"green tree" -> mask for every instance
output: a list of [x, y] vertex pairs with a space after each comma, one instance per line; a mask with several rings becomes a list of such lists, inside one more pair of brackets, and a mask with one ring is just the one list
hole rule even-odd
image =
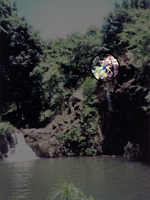
[[43, 71], [42, 88], [44, 92], [44, 104], [43, 110], [50, 109], [50, 110], [54, 108], [54, 102], [57, 110], [60, 108], [70, 90], [75, 89], [82, 84], [87, 75], [90, 76], [90, 66], [92, 57], [98, 52], [101, 42], [101, 34], [99, 29], [94, 26], [88, 27], [87, 34], [83, 35], [78, 33], [73, 33], [67, 36], [67, 39], [65, 39], [58, 37], [53, 41], [49, 39], [46, 46], [45, 51], [46, 56], [45, 60], [40, 63], [40, 67], [41, 67]]
[[89, 70], [92, 57], [99, 51], [99, 47], [101, 46], [101, 35], [99, 31], [98, 31], [96, 27], [90, 27], [85, 35], [82, 35], [78, 33], [73, 33], [67, 37], [66, 42], [65, 40], [65, 45], [61, 51], [60, 67], [59, 69], [60, 73], [63, 73], [65, 77], [65, 87], [72, 88], [70, 87], [75, 87], [83, 82], [86, 77], [90, 75], [90, 70]]
[[131, 20], [131, 16], [130, 12], [126, 9], [120, 6], [118, 6], [114, 9], [114, 13], [113, 11], [110, 11], [104, 19], [104, 23], [102, 26], [102, 45], [103, 49], [109, 51], [113, 52], [113, 54], [117, 56], [122, 54], [124, 47], [124, 46], [119, 45], [119, 39], [117, 36], [117, 34], [121, 33], [123, 29], [123, 25], [126, 21], [128, 24]]
[[82, 86], [83, 93], [84, 99], [81, 109], [80, 122], [76, 124], [74, 124], [69, 132], [65, 132], [58, 136], [59, 141], [68, 149], [69, 149], [70, 153], [74, 153], [76, 155], [96, 155], [102, 153], [101, 144], [101, 142], [97, 132], [97, 129], [99, 118], [97, 107], [96, 107], [98, 103], [97, 95], [95, 94], [95, 90], [96, 86], [95, 83], [96, 81], [90, 77], [87, 77], [83, 83]]
[[123, 0], [122, 7], [126, 9], [128, 8], [129, 4], [128, 5], [128, 0]]
[[[145, 97], [145, 104], [142, 100], [140, 100], [142, 105], [141, 106], [147, 110], [145, 105], [149, 103], [148, 97], [147, 99], [146, 97], [148, 95], [149, 87], [149, 77], [150, 57], [149, 59], [150, 44], [149, 46], [150, 41], [149, 36], [150, 28], [149, 24], [150, 18], [149, 10], [138, 9], [133, 11], [131, 16], [132, 20], [130, 24], [126, 23], [125, 22], [123, 32], [119, 34], [120, 40], [120, 44], [124, 43], [124, 42], [128, 43], [128, 48], [132, 49], [132, 50], [134, 57], [134, 64], [137, 68], [138, 72], [136, 76], [136, 81], [134, 82], [134, 86], [131, 87], [132, 94], [134, 97], [134, 94], [139, 97], [143, 98], [143, 94]], [[149, 108], [148, 104], [147, 108]]]
[[[33, 30], [31, 26], [30, 27], [24, 18], [20, 18], [13, 10], [13, 5], [7, 0], [3, 0], [5, 1], [0, 1], [1, 7], [0, 6], [1, 19], [0, 24], [1, 46], [0, 62], [1, 68], [1, 74], [3, 82], [1, 88], [3, 96], [4, 102], [2, 102], [3, 108], [4, 111], [8, 110], [12, 103], [16, 104], [17, 110], [20, 119], [22, 113], [28, 106], [32, 102], [31, 97], [36, 97], [32, 95], [33, 93], [32, 88], [36, 88], [35, 84], [34, 77], [30, 75], [36, 65], [40, 62], [40, 58], [43, 53], [43, 48], [44, 44], [40, 37], [38, 32]], [[4, 92], [3, 88], [7, 89]]]

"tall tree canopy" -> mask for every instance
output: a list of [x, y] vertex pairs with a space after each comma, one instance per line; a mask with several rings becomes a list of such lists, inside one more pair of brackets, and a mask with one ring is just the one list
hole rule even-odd
[[[20, 17], [13, 11], [13, 7], [11, 3], [7, 0], [0, 0], [0, 40], [1, 45], [0, 58], [0, 66], [1, 66], [0, 70], [1, 76], [1, 102], [2, 108], [1, 112], [5, 113], [5, 112], [9, 110], [12, 105], [17, 106], [17, 110], [26, 113], [27, 107], [32, 104], [31, 108], [35, 107], [39, 106], [38, 97], [33, 95], [33, 90], [36, 86], [34, 81], [35, 77], [31, 76], [31, 73], [36, 65], [40, 62], [40, 58], [43, 53], [43, 46], [44, 44], [37, 31], [33, 31], [33, 28], [27, 23], [25, 19]], [[36, 102], [32, 100], [36, 98]]]

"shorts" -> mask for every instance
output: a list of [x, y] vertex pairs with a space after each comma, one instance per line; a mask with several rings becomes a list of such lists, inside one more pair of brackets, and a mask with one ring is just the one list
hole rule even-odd
[[107, 66], [103, 66], [103, 70], [107, 68]]

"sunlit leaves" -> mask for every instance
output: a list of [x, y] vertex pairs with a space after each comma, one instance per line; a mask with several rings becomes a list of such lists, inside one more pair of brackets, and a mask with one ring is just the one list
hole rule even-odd
[[146, 114], [150, 114], [150, 92], [148, 92], [147, 96], [145, 96], [146, 101], [148, 105], [146, 106], [142, 106], [142, 109], [148, 113]]

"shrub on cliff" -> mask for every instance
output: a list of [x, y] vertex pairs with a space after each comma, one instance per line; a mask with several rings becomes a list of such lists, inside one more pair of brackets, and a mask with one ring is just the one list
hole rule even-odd
[[139, 144], [136, 144], [135, 146], [129, 141], [125, 147], [124, 148], [124, 155], [123, 156], [127, 158], [138, 158], [142, 156], [142, 155]]
[[83, 94], [85, 98], [87, 98], [93, 96], [95, 89], [96, 86], [94, 84], [94, 79], [90, 78], [92, 77], [87, 77], [83, 83], [82, 88], [83, 90]]
[[10, 134], [15, 133], [15, 129], [16, 131], [15, 127], [10, 124], [10, 122], [4, 122], [0, 123], [0, 136], [3, 135], [4, 135], [5, 138], [7, 138]]
[[[67, 148], [68, 152], [72, 154], [69, 155], [89, 155], [87, 156], [96, 155], [102, 153], [101, 142], [97, 132], [97, 128], [99, 119], [99, 116], [98, 111], [96, 105], [98, 101], [97, 96], [93, 93], [95, 93], [95, 85], [94, 81], [96, 81], [90, 77], [87, 77], [83, 83], [82, 87], [84, 100], [81, 105], [79, 109], [80, 110], [77, 116], [78, 120], [72, 126], [72, 122], [70, 121], [70, 125], [69, 130], [65, 131], [60, 134], [57, 135], [57, 139], [59, 140], [63, 147]], [[65, 149], [64, 151], [64, 155], [66, 153]], [[70, 116], [70, 120], [71, 119], [71, 114]]]
[[16, 129], [8, 122], [3, 122], [1, 123], [0, 124], [0, 151], [3, 155], [4, 154], [8, 152], [8, 147], [7, 143], [8, 145], [8, 141], [11, 137], [11, 134], [15, 132]]

